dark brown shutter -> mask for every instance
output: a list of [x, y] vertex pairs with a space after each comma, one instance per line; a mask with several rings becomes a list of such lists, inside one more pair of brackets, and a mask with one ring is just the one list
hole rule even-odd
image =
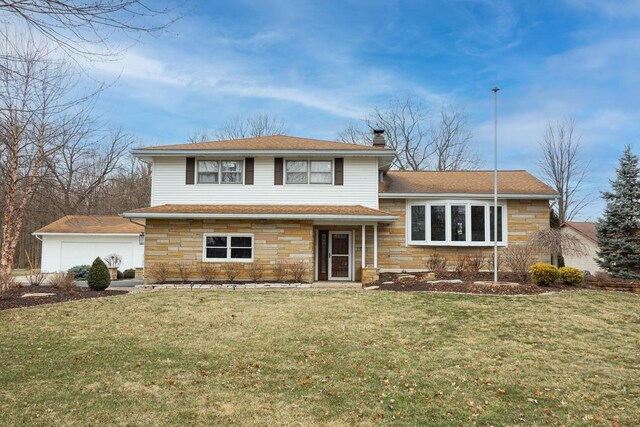
[[245, 185], [253, 185], [254, 183], [254, 158], [245, 158]]
[[343, 185], [344, 165], [343, 158], [335, 158], [334, 165], [335, 165], [334, 176], [334, 184], [337, 185]]
[[195, 158], [191, 157], [187, 157], [186, 160], [186, 171], [185, 184], [189, 185], [193, 185], [195, 180]]
[[283, 185], [283, 158], [275, 158], [274, 161], [274, 184], [277, 185]]

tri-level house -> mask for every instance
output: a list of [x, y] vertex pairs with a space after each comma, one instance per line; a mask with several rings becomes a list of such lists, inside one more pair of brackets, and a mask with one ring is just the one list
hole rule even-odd
[[[178, 267], [191, 269], [190, 277], [197, 280], [202, 263], [210, 263], [222, 271], [224, 263], [237, 263], [241, 270], [239, 279], [248, 278], [252, 263], [261, 264], [265, 279], [274, 278], [274, 267], [280, 262], [302, 262], [306, 266], [305, 281], [369, 281], [380, 271], [424, 270], [428, 259], [436, 252], [452, 260], [466, 254], [491, 253], [493, 244], [490, 228], [495, 214], [499, 220], [498, 243], [501, 248], [526, 242], [534, 231], [549, 227], [549, 200], [557, 196], [554, 191], [525, 171], [500, 171], [499, 176], [499, 205], [496, 213], [493, 209], [493, 172], [477, 171], [451, 172], [407, 172], [390, 170], [395, 153], [386, 146], [383, 133], [377, 130], [368, 146], [279, 135], [233, 140], [172, 145], [135, 149], [133, 154], [151, 163], [153, 172], [150, 207], [123, 213], [123, 217], [145, 225], [144, 264], [146, 279], [153, 280], [153, 270], [162, 264], [178, 279]], [[543, 253], [540, 260], [549, 260]]]

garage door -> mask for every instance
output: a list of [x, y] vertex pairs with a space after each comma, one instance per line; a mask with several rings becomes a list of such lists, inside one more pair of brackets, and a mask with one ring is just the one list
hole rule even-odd
[[133, 267], [134, 260], [133, 257], [133, 244], [124, 242], [61, 242], [60, 271], [65, 271], [74, 266], [84, 264], [91, 265], [96, 257], [103, 258], [112, 253], [116, 253], [122, 256], [123, 261], [120, 269], [122, 270]]

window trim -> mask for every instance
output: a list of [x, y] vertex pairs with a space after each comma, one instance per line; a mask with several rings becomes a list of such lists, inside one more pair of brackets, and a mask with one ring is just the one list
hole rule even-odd
[[[405, 216], [406, 246], [448, 246], [479, 247], [489, 247], [493, 246], [493, 242], [490, 238], [490, 234], [492, 230], [492, 225], [489, 220], [490, 216], [489, 206], [493, 206], [493, 201], [488, 200], [450, 199], [433, 200], [419, 200], [411, 201], [407, 200], [406, 205]], [[466, 241], [455, 241], [451, 240], [451, 207], [456, 205], [465, 205], [465, 225]], [[471, 205], [476, 206], [483, 205], [485, 208], [485, 241], [480, 242], [476, 241], [472, 241], [471, 222]], [[431, 206], [445, 206], [445, 241], [431, 241]], [[425, 206], [425, 241], [413, 241], [411, 231], [412, 223], [411, 212], [412, 206]], [[502, 234], [503, 240], [498, 242], [498, 246], [504, 247], [508, 246], [508, 216], [507, 203], [503, 201], [498, 203], [498, 206], [502, 208]]]
[[[254, 261], [255, 251], [255, 239], [253, 233], [203, 233], [202, 246], [202, 262], [236, 262], [249, 263]], [[207, 237], [227, 237], [227, 244], [226, 248], [227, 252], [227, 258], [208, 258], [206, 255], [206, 251], [207, 247], [206, 242]], [[231, 258], [231, 237], [251, 237], [251, 258]]]
[[[213, 185], [245, 185], [245, 158], [196, 158], [195, 163], [195, 184], [198, 185], [210, 186]], [[199, 167], [201, 161], [217, 162], [218, 166], [218, 183], [212, 183], [200, 182], [199, 177]], [[240, 173], [241, 178], [241, 182], [222, 182], [222, 175], [223, 174], [222, 167], [222, 161], [235, 161], [240, 162], [242, 166], [242, 171], [234, 173]]]
[[[319, 185], [335, 185], [335, 158], [315, 158], [311, 159], [307, 158], [283, 158], [283, 185], [291, 185], [295, 186], [312, 185], [314, 186]], [[291, 183], [287, 181], [287, 163], [290, 161], [307, 162], [307, 183]], [[315, 161], [330, 162], [331, 166], [331, 170], [329, 173], [331, 177], [331, 182], [322, 183], [318, 182], [314, 183], [311, 182], [311, 162]]]

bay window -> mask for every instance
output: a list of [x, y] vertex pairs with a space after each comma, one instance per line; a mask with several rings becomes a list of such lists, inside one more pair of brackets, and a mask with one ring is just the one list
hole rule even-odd
[[[407, 238], [409, 244], [415, 245], [488, 246], [492, 245], [493, 239], [493, 226], [494, 210], [492, 202], [474, 201], [455, 201], [436, 201], [414, 202], [409, 205], [408, 219], [409, 219]], [[506, 243], [503, 238], [506, 234], [506, 222], [502, 220], [507, 208], [502, 203], [498, 208], [497, 218], [498, 222], [498, 243], [502, 245]]]

